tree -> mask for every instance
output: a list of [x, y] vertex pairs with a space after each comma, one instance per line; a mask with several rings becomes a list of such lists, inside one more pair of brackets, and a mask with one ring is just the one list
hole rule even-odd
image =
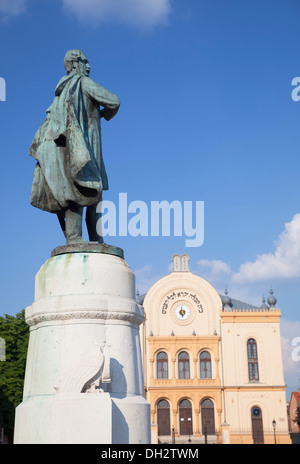
[[5, 431], [11, 441], [13, 436], [15, 409], [22, 401], [23, 389], [29, 334], [29, 330], [25, 320], [25, 310], [23, 310], [15, 316], [6, 315], [0, 318], [0, 336], [5, 342], [5, 361], [0, 361], [0, 427], [4, 427]]

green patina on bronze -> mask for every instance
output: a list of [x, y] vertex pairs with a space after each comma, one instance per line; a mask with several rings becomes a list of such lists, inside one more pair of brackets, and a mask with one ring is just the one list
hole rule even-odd
[[[102, 154], [100, 119], [103, 118], [108, 121], [115, 116], [119, 109], [120, 103], [117, 96], [92, 80], [89, 76], [91, 68], [85, 55], [80, 50], [72, 49], [65, 54], [64, 64], [67, 74], [59, 82], [56, 88], [54, 101], [47, 111], [47, 117], [38, 130], [28, 153], [37, 160], [31, 192], [31, 204], [40, 209], [56, 214], [66, 239], [66, 245], [75, 249], [92, 242], [98, 242], [88, 246], [91, 252], [110, 252], [119, 256], [119, 249], [110, 246], [97, 248], [97, 244], [103, 244], [103, 239], [96, 227], [101, 214], [97, 207], [102, 198], [102, 190], [108, 190], [108, 181]], [[86, 223], [90, 242], [86, 242], [82, 237], [82, 219], [84, 206], [86, 209]]]

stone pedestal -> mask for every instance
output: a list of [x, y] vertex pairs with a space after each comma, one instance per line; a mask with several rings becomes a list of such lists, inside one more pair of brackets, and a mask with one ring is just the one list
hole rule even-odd
[[115, 254], [91, 252], [62, 252], [51, 257], [42, 267], [36, 276], [34, 304], [26, 310], [26, 321], [30, 327], [30, 336], [26, 369], [23, 402], [16, 408], [15, 443], [84, 443], [99, 444], [103, 443], [118, 444], [150, 443], [150, 407], [143, 397], [143, 376], [139, 335], [139, 326], [143, 319], [143, 308], [135, 302], [135, 277], [124, 260]]

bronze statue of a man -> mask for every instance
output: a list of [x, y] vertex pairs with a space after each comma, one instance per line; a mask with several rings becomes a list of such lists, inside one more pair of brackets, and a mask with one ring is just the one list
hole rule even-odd
[[120, 104], [118, 97], [95, 82], [89, 77], [90, 65], [85, 55], [79, 50], [74, 49], [67, 52], [64, 59], [64, 64], [67, 74], [59, 82], [56, 88], [54, 101], [47, 111], [47, 117], [36, 133], [29, 152], [37, 161], [35, 169], [31, 195], [31, 205], [57, 215], [68, 244], [79, 243], [83, 241], [82, 234], [82, 222], [83, 208], [86, 207], [86, 223], [90, 241], [102, 243], [103, 239], [97, 233], [96, 224], [100, 214], [97, 210], [97, 204], [102, 200], [102, 190], [108, 190], [108, 181], [102, 155], [100, 118], [104, 117], [107, 121], [114, 117], [118, 111]]

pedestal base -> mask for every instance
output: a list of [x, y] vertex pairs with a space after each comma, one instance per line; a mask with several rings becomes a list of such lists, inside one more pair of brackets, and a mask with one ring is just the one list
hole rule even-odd
[[16, 408], [16, 427], [14, 439], [14, 444], [144, 444], [150, 443], [148, 436], [149, 432], [149, 427], [146, 419], [149, 414], [149, 404], [139, 396], [123, 398], [113, 398], [107, 393], [59, 395], [53, 397], [33, 397], [26, 400]]
[[35, 299], [31, 307], [26, 309], [26, 321], [30, 328], [30, 332], [23, 400], [16, 410], [15, 433], [15, 443], [60, 443], [121, 444], [150, 443], [150, 405], [143, 397], [143, 375], [139, 331], [139, 326], [144, 316], [142, 307], [135, 301], [135, 277], [123, 259], [113, 253], [77, 252], [56, 254], [45, 263], [36, 276]]
[[100, 394], [94, 395], [83, 394], [65, 395], [58, 395], [54, 398], [44, 397], [39, 397], [31, 398], [23, 402], [16, 410], [16, 423], [21, 425], [16, 428], [14, 440], [15, 444], [112, 444], [112, 404], [109, 394]]

